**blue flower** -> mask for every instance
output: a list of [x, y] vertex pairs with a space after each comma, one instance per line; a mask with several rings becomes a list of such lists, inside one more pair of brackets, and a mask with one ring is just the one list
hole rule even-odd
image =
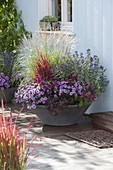
[[103, 66], [101, 64], [100, 69], [103, 70]]

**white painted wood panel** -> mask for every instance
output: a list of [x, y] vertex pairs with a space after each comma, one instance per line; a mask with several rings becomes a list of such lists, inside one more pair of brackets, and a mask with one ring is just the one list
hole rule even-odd
[[45, 16], [49, 15], [53, 15], [52, 14], [51, 8], [52, 4], [51, 0], [37, 0], [38, 2], [38, 18], [39, 20]]
[[83, 50], [86, 50], [87, 47], [93, 51], [94, 47], [94, 42], [93, 44], [94, 40], [94, 35], [93, 37], [94, 33], [94, 19], [93, 21], [94, 15], [94, 1], [93, 0], [91, 1], [92, 0], [87, 0], [86, 3], [85, 9], [86, 7], [85, 12], [86, 10], [86, 27], [85, 31], [86, 37], [85, 36], [86, 42], [86, 44], [84, 48], [86, 48]]

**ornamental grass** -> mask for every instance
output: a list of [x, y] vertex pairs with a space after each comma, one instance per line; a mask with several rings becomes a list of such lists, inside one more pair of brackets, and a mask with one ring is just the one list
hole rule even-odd
[[[26, 168], [26, 164], [29, 156], [30, 156], [37, 146], [36, 146], [32, 149], [30, 149], [30, 148], [32, 144], [33, 140], [32, 141], [29, 145], [28, 147], [27, 143], [27, 138], [25, 134], [24, 135], [20, 134], [20, 129], [21, 128], [17, 127], [16, 122], [13, 123], [12, 111], [11, 113], [10, 111], [10, 115], [9, 119], [5, 117], [4, 109], [4, 105], [2, 100], [2, 112], [0, 115], [0, 170], [25, 170]], [[29, 125], [28, 130], [30, 129], [32, 122], [31, 124], [32, 120]], [[20, 111], [17, 117], [18, 117], [21, 112], [22, 111]], [[16, 117], [15, 122], [17, 119]]]
[[54, 33], [50, 33], [49, 35], [45, 32], [43, 33], [39, 32], [29, 40], [24, 38], [18, 52], [17, 63], [16, 63], [20, 69], [17, 74], [23, 77], [23, 80], [20, 85], [15, 94], [16, 102], [19, 103], [25, 104], [28, 109], [36, 109], [40, 105], [46, 105], [52, 112], [63, 108], [68, 105], [76, 105], [80, 106], [86, 105], [90, 102], [91, 103], [97, 99], [105, 90], [108, 83], [108, 80], [106, 74], [106, 70], [101, 63], [100, 58], [96, 55], [92, 55], [90, 49], [87, 50], [85, 54], [78, 52], [76, 43], [77, 41], [75, 34], [70, 35], [69, 31], [64, 33], [60, 32], [59, 34]]

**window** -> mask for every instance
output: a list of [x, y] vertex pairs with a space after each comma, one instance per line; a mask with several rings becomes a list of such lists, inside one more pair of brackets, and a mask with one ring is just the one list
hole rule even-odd
[[61, 0], [52, 0], [52, 15], [57, 17], [60, 22], [61, 20]]
[[38, 0], [38, 20], [42, 19], [44, 16], [48, 15], [52, 15], [57, 17], [59, 21], [60, 23], [61, 21], [61, 29], [64, 30], [72, 30], [73, 14], [72, 16], [73, 10], [73, 4], [75, 0]]
[[72, 0], [51, 0], [52, 2], [51, 1], [52, 6], [52, 10], [50, 11], [52, 11], [52, 15], [57, 17], [60, 22], [61, 22], [62, 28], [68, 29], [72, 29], [72, 19], [73, 21], [72, 14]]
[[68, 22], [72, 22], [72, 0], [68, 0], [67, 3], [68, 3], [67, 7], [68, 7], [67, 13], [68, 11], [67, 16], [68, 14]]

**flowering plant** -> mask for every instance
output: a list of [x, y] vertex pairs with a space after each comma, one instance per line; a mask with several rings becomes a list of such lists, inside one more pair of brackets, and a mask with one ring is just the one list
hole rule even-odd
[[[21, 55], [18, 59], [18, 63], [20, 64], [21, 70], [19, 74], [23, 75], [24, 79], [23, 83], [19, 87], [17, 92], [15, 95], [17, 102], [27, 104], [27, 108], [31, 108], [35, 109], [38, 104], [48, 105], [50, 109], [56, 111], [66, 105], [75, 104], [81, 106], [93, 101], [103, 92], [108, 82], [105, 73], [104, 67], [100, 65], [100, 62], [98, 56], [92, 56], [90, 50], [86, 50], [88, 51], [85, 57], [82, 53], [80, 55], [76, 50], [73, 54], [73, 48], [76, 40], [74, 36], [70, 37], [69, 35], [62, 35], [56, 36], [52, 34], [49, 40], [49, 37], [44, 38], [43, 35], [38, 35], [38, 39], [39, 43], [35, 41], [35, 45], [30, 51], [29, 47], [31, 46], [30, 42], [28, 48], [28, 42], [23, 41], [24, 44], [21, 51], [23, 51]], [[31, 43], [33, 44], [33, 40]]]
[[6, 51], [2, 51], [0, 54], [0, 89], [3, 90], [6, 88], [18, 86], [21, 80], [20, 81], [20, 77], [17, 76], [16, 73], [15, 64], [16, 56], [14, 52], [9, 52], [7, 49]]
[[10, 79], [7, 75], [6, 77], [4, 73], [0, 73], [0, 89], [3, 90], [6, 88], [9, 88], [10, 86]]

